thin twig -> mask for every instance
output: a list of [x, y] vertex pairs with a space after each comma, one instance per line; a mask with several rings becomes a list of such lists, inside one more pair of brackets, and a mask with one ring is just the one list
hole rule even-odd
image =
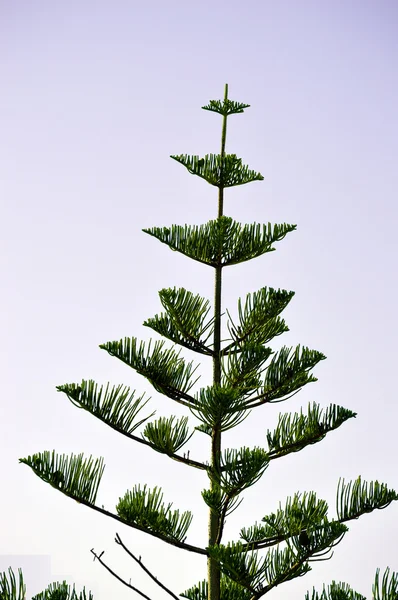
[[101, 559], [103, 552], [98, 556], [95, 552], [94, 549], [91, 549], [91, 552], [94, 556], [94, 560], [97, 559], [103, 567], [122, 583], [134, 591], [147, 600], [152, 600], [149, 596], [142, 592], [138, 589], [133, 586], [118, 575]]
[[157, 579], [141, 561], [141, 557], [138, 558], [125, 546], [120, 537], [116, 532], [115, 542], [119, 545], [128, 553], [131, 558], [133, 558], [150, 578], [160, 587], [166, 592], [174, 598], [174, 600], [180, 600], [178, 596], [177, 596], [169, 589]]

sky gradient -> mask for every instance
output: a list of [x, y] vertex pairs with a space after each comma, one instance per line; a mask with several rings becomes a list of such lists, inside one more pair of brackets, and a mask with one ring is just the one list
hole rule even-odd
[[[278, 506], [289, 494], [312, 489], [328, 501], [333, 515], [338, 477], [378, 479], [398, 490], [396, 376], [397, 218], [398, 156], [397, 91], [398, 4], [391, 0], [307, 0], [191, 2], [72, 0], [68, 2], [0, 2], [1, 125], [0, 160], [2, 312], [1, 508], [0, 568], [9, 556], [51, 556], [51, 578], [89, 587], [97, 600], [135, 597], [91, 559], [90, 548], [105, 552], [110, 565], [150, 596], [154, 588], [113, 543], [115, 531], [176, 594], [205, 577], [205, 561], [167, 546], [82, 507], [41, 482], [17, 459], [45, 449], [105, 456], [106, 468], [97, 503], [113, 510], [118, 498], [137, 483], [163, 486], [166, 500], [195, 513], [188, 542], [206, 544], [206, 514], [200, 496], [206, 478], [128, 441], [69, 403], [54, 386], [89, 379], [129, 384], [140, 393], [151, 386], [98, 348], [98, 344], [129, 335], [147, 339], [150, 333], [141, 323], [161, 310], [157, 292], [164, 287], [184, 287], [212, 299], [212, 271], [181, 256], [141, 232], [146, 226], [205, 223], [216, 215], [216, 190], [169, 159], [169, 154], [219, 152], [221, 118], [199, 109], [211, 99], [221, 99], [227, 81], [231, 98], [252, 105], [244, 114], [229, 118], [227, 148], [265, 176], [265, 181], [226, 191], [225, 214], [243, 222], [297, 223], [298, 230], [276, 245], [276, 251], [225, 273], [223, 306], [234, 310], [238, 298], [265, 285], [295, 290], [296, 296], [284, 314], [290, 329], [280, 343], [305, 345], [324, 352], [329, 358], [315, 369], [319, 380], [288, 402], [260, 410], [225, 440], [227, 445], [264, 445], [266, 429], [272, 429], [280, 411], [295, 411], [311, 402], [338, 403], [359, 414], [319, 444], [271, 466], [227, 524], [230, 538]], [[314, 563], [311, 574], [275, 589], [272, 599], [304, 598], [306, 590], [335, 579], [344, 581], [369, 598], [376, 567], [397, 570], [398, 504], [356, 521], [330, 562]], [[169, 400], [151, 395], [158, 415], [185, 414]], [[42, 581], [27, 572], [28, 597], [43, 590]], [[191, 443], [191, 454], [206, 459], [205, 440]], [[210, 375], [209, 365], [202, 366], [203, 381]]]

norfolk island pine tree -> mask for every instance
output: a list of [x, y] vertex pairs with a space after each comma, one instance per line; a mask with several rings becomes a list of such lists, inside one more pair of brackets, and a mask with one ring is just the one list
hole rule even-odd
[[[201, 495], [208, 512], [208, 544], [200, 548], [185, 541], [193, 514], [176, 510], [164, 503], [161, 489], [137, 485], [120, 498], [114, 514], [96, 505], [96, 496], [104, 468], [103, 459], [58, 455], [54, 451], [38, 453], [19, 461], [32, 468], [36, 475], [69, 497], [124, 524], [184, 550], [202, 555], [207, 562], [207, 577], [180, 595], [191, 600], [257, 600], [281, 584], [306, 574], [314, 561], [329, 559], [333, 547], [340, 543], [348, 530], [348, 522], [398, 499], [398, 494], [383, 483], [339, 480], [337, 488], [336, 516], [330, 517], [327, 502], [317, 497], [315, 492], [297, 492], [259, 522], [241, 530], [239, 541], [224, 543], [226, 517], [239, 507], [244, 490], [256, 484], [274, 460], [321, 441], [325, 436], [356, 415], [348, 409], [333, 404], [324, 409], [314, 403], [296, 413], [281, 413], [276, 428], [266, 433], [268, 448], [223, 448], [223, 433], [237, 426], [254, 410], [267, 411], [265, 405], [288, 400], [309, 383], [317, 380], [311, 371], [324, 357], [323, 353], [300, 346], [273, 351], [269, 346], [271, 340], [289, 330], [281, 314], [293, 297], [294, 292], [264, 287], [239, 300], [235, 317], [222, 304], [222, 280], [224, 269], [259, 257], [273, 250], [275, 244], [296, 229], [296, 225], [243, 225], [224, 215], [224, 192], [226, 188], [263, 180], [262, 175], [250, 169], [234, 154], [225, 152], [228, 116], [244, 112], [249, 105], [229, 100], [227, 85], [223, 101], [212, 101], [202, 108], [222, 116], [221, 152], [203, 157], [180, 155], [171, 157], [218, 190], [218, 217], [201, 226], [153, 227], [144, 231], [176, 251], [214, 270], [214, 304], [200, 296], [182, 288], [163, 289], [159, 293], [164, 312], [146, 320], [145, 325], [167, 340], [144, 343], [130, 337], [99, 346], [148, 379], [156, 391], [184, 406], [196, 422], [196, 427], [189, 429], [187, 416], [162, 418], [152, 421], [141, 413], [147, 401], [143, 395], [138, 398], [124, 385], [101, 385], [91, 380], [56, 387], [75, 405], [86, 410], [120, 433], [189, 467], [204, 471], [208, 478], [208, 485]], [[192, 391], [197, 382], [194, 363], [183, 359], [177, 346], [201, 355], [212, 362], [213, 374], [211, 385]], [[373, 598], [390, 600], [398, 598], [398, 574], [387, 569], [382, 576], [377, 570], [373, 590]], [[363, 599], [347, 585], [333, 582], [322, 590], [307, 593], [306, 600]], [[201, 436], [210, 448], [209, 462], [201, 462], [181, 450], [193, 434]], [[153, 576], [140, 559], [132, 553], [117, 534], [116, 541], [159, 586], [159, 593], [179, 597]], [[95, 558], [116, 577], [142, 597], [149, 597], [124, 580], [92, 549]]]

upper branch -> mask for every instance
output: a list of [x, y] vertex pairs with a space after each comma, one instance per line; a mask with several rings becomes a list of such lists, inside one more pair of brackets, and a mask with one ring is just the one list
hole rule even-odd
[[253, 223], [243, 225], [226, 216], [221, 216], [217, 219], [210, 221], [204, 225], [196, 226], [184, 225], [186, 226], [173, 225], [169, 227], [155, 227], [144, 231], [168, 246], [173, 250], [181, 253], [203, 264], [217, 268], [241, 263], [252, 259], [274, 250], [273, 244], [282, 239], [290, 232], [295, 230], [295, 225], [282, 224], [278, 225]]
[[299, 345], [295, 348], [282, 347], [279, 351], [275, 353], [270, 363], [266, 368], [264, 381], [261, 387], [257, 392], [257, 396], [246, 401], [245, 408], [250, 409], [265, 403], [282, 401], [286, 400], [307, 384], [318, 380], [310, 372], [320, 361], [325, 359], [325, 356], [320, 352]]
[[[119, 433], [137, 442], [164, 454], [176, 461], [206, 471], [207, 465], [189, 458], [189, 455], [178, 455], [171, 445], [167, 448], [161, 448], [151, 440], [136, 436], [133, 432], [155, 414], [154, 412], [143, 418], [137, 419], [138, 414], [146, 404], [147, 400], [143, 401], [143, 396], [135, 400], [129, 388], [121, 385], [112, 387], [99, 385], [91, 380], [87, 381], [83, 380], [80, 384], [68, 384], [57, 386], [57, 390], [63, 392], [74, 405], [85, 410]], [[154, 428], [159, 422], [147, 423], [144, 435]], [[177, 424], [175, 428], [179, 434], [181, 429]], [[179, 441], [181, 446], [181, 438]]]
[[159, 293], [161, 302], [166, 312], [149, 319], [144, 322], [144, 326], [148, 326], [161, 335], [180, 345], [203, 355], [212, 356], [213, 352], [207, 343], [213, 332], [213, 326], [214, 320], [209, 318], [210, 304], [208, 300], [183, 288], [175, 288], [171, 289], [162, 289]]
[[84, 459], [82, 454], [75, 456], [58, 455], [54, 452], [45, 452], [32, 455], [25, 459], [20, 459], [20, 462], [29, 465], [38, 477], [65, 495], [90, 508], [135, 529], [142, 531], [174, 546], [196, 553], [207, 555], [207, 550], [185, 543], [185, 535], [192, 519], [192, 514], [188, 510], [181, 514], [178, 510], [171, 512], [171, 504], [165, 505], [162, 501], [163, 496], [160, 489], [148, 490], [137, 485], [132, 492], [128, 491], [123, 498], [119, 498], [119, 502], [116, 508], [118, 514], [111, 513], [105, 509], [95, 505], [99, 485], [104, 469], [103, 459]]
[[197, 367], [193, 367], [193, 362], [186, 363], [179, 353], [172, 348], [163, 349], [164, 341], [155, 341], [152, 350], [151, 341], [147, 345], [143, 342], [138, 343], [136, 338], [124, 338], [124, 340], [114, 341], [99, 346], [132, 368], [138, 373], [148, 379], [156, 390], [179, 403], [190, 408], [195, 405], [195, 399], [188, 393], [198, 379], [192, 379]]

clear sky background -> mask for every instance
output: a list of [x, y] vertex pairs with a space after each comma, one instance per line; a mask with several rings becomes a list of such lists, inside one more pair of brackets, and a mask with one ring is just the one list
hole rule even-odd
[[[138, 483], [163, 486], [166, 500], [195, 514], [188, 542], [206, 545], [206, 513], [199, 493], [207, 484], [204, 476], [123, 438], [56, 392], [55, 385], [89, 379], [128, 384], [139, 391], [151, 390], [146, 381], [98, 348], [98, 344], [132, 334], [147, 340], [150, 333], [141, 323], [160, 310], [157, 290], [178, 285], [212, 298], [212, 270], [182, 257], [140, 231], [147, 226], [206, 222], [216, 215], [216, 190], [170, 159], [169, 154], [219, 152], [221, 118], [199, 109], [211, 99], [223, 98], [224, 83], [229, 82], [231, 98], [252, 105], [244, 114], [229, 119], [227, 151], [239, 154], [250, 167], [263, 173], [265, 181], [227, 191], [224, 211], [241, 222], [287, 222], [299, 225], [273, 253], [225, 272], [224, 307], [234, 308], [238, 297], [267, 285], [297, 291], [285, 315], [291, 330], [280, 343], [305, 344], [329, 356], [315, 371], [319, 379], [286, 404], [260, 409], [226, 440], [226, 445], [264, 445], [266, 429], [274, 427], [279, 411], [295, 411], [311, 402], [338, 403], [359, 414], [316, 446], [272, 464], [259, 484], [247, 492], [242, 508], [228, 522], [227, 538], [277, 508], [278, 502], [297, 491], [314, 490], [334, 508], [338, 477], [378, 479], [398, 489], [397, 452], [397, 220], [398, 156], [397, 91], [398, 4], [393, 0], [259, 0], [210, 2], [99, 0], [44, 1], [0, 2], [1, 118], [0, 159], [1, 219], [2, 344], [0, 544], [1, 567], [9, 556], [50, 555], [51, 577], [93, 589], [95, 600], [135, 597], [91, 559], [90, 547], [102, 552], [111, 566], [155, 599], [163, 597], [113, 542], [115, 531], [176, 594], [205, 577], [205, 560], [175, 549], [76, 504], [40, 481], [17, 459], [45, 449], [105, 456], [106, 468], [97, 502], [112, 510], [121, 495]], [[331, 561], [314, 563], [311, 574], [275, 589], [270, 598], [304, 598], [305, 591], [333, 579], [346, 581], [369, 598], [376, 567], [397, 570], [398, 504], [356, 521]], [[172, 401], [152, 393], [157, 415], [184, 414]], [[200, 435], [190, 444], [191, 456], [207, 458], [206, 438]], [[27, 572], [28, 597], [42, 589], [44, 580]], [[209, 379], [209, 365], [202, 366], [203, 384]]]

